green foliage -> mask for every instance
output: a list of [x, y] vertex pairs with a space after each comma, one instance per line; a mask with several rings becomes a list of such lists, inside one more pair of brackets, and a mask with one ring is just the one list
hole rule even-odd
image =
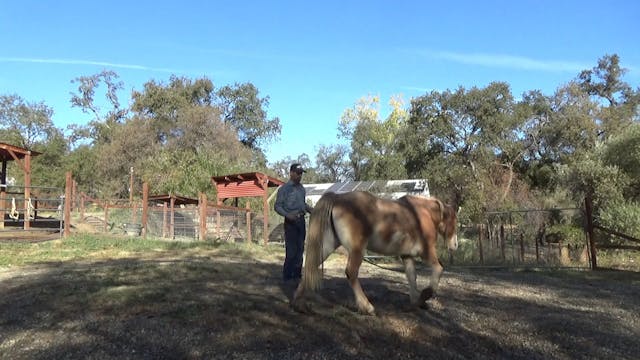
[[[70, 81], [79, 84], [77, 93], [71, 93], [71, 103], [73, 107], [78, 107], [83, 113], [90, 114], [94, 117], [86, 126], [75, 124], [69, 127], [73, 133], [71, 136], [71, 142], [74, 143], [82, 139], [89, 139], [96, 144], [110, 143], [114, 127], [121, 123], [128, 113], [127, 109], [122, 109], [118, 100], [117, 91], [122, 90], [124, 85], [121, 81], [116, 81], [119, 77], [118, 74], [112, 71], [103, 70], [102, 72], [89, 76], [82, 76]], [[106, 86], [105, 97], [111, 107], [108, 111], [104, 112], [97, 105], [95, 101], [95, 92], [102, 82]]]
[[52, 130], [47, 140], [39, 144], [35, 145], [35, 150], [42, 153], [34, 158], [31, 165], [31, 183], [35, 186], [41, 186], [56, 187], [64, 190], [65, 182], [65, 174], [68, 168], [67, 165], [66, 155], [68, 154], [68, 146], [65, 138], [61, 131], [56, 131]]
[[[611, 230], [617, 231], [630, 236], [640, 239], [640, 203], [628, 201], [612, 201], [600, 210], [598, 221], [600, 225]], [[618, 237], [609, 237], [609, 242], [621, 244], [626, 242], [624, 240]]]
[[[504, 83], [493, 83], [482, 89], [474, 87], [468, 90], [461, 87], [454, 91], [432, 92], [412, 100], [409, 120], [401, 150], [407, 161], [407, 171], [410, 177], [427, 175], [433, 193], [437, 196], [447, 198], [460, 205], [466, 205], [468, 199], [473, 198], [480, 202], [491, 201], [495, 203], [503, 200], [511, 190], [513, 164], [520, 158], [523, 151], [517, 143], [521, 132], [522, 117], [515, 115], [514, 102], [508, 85]], [[497, 181], [490, 181], [490, 174], [495, 172], [493, 167], [499, 159], [501, 166], [509, 171], [507, 178]], [[493, 192], [499, 199], [490, 199], [486, 197], [488, 187], [497, 187], [503, 190]], [[471, 208], [479, 209], [484, 206], [476, 202]]]
[[[300, 162], [307, 168], [304, 182], [328, 182], [344, 180], [427, 178], [431, 194], [463, 207], [463, 221], [481, 221], [485, 211], [498, 209], [573, 206], [587, 194], [593, 195], [596, 213], [611, 221], [622, 221], [620, 228], [634, 228], [629, 219], [637, 213], [626, 205], [640, 200], [640, 135], [639, 117], [640, 93], [624, 81], [625, 71], [617, 55], [604, 55], [593, 69], [586, 70], [548, 96], [538, 91], [525, 92], [520, 100], [515, 100], [507, 83], [495, 82], [481, 88], [475, 87], [431, 92], [413, 99], [408, 110], [399, 98], [390, 99], [391, 114], [383, 118], [377, 97], [362, 98], [344, 112], [338, 130], [348, 145], [324, 145], [319, 147], [314, 166], [308, 154], [293, 154], [266, 169], [265, 147], [280, 135], [280, 119], [268, 116], [269, 96], [261, 97], [257, 88], [251, 83], [236, 84], [216, 89], [208, 78], [192, 79], [172, 76], [167, 83], [149, 80], [140, 91], [133, 91], [131, 107], [121, 107], [117, 94], [124, 86], [112, 70], [72, 80], [79, 87], [71, 96], [72, 105], [93, 117], [88, 125], [71, 125], [72, 134], [68, 137], [51, 123], [52, 111], [43, 103], [30, 103], [16, 95], [0, 95], [0, 136], [3, 141], [44, 153], [32, 161], [32, 182], [36, 185], [63, 186], [65, 171], [72, 170], [80, 190], [98, 198], [128, 197], [130, 169], [134, 169], [134, 193], [139, 195], [143, 181], [149, 182], [152, 192], [196, 196], [201, 190], [214, 197], [210, 176], [237, 172], [262, 171], [286, 180], [291, 162]], [[101, 110], [96, 104], [99, 90], [103, 90], [109, 108]], [[8, 172], [20, 182], [22, 171], [11, 161]]]
[[402, 100], [391, 98], [392, 113], [384, 120], [379, 119], [379, 99], [375, 97], [367, 97], [359, 100], [353, 108], [345, 110], [342, 116], [339, 129], [342, 137], [351, 140], [351, 148], [350, 159], [354, 180], [397, 179], [406, 178], [405, 161], [403, 156], [398, 150], [400, 135], [407, 119], [407, 112], [401, 107]]
[[171, 76], [168, 84], [152, 80], [144, 84], [144, 88], [142, 92], [134, 91], [132, 95], [133, 104], [130, 109], [142, 119], [149, 123], [149, 130], [154, 133], [154, 137], [157, 142], [164, 144], [182, 135], [179, 122], [181, 117], [187, 109], [201, 107], [210, 107], [213, 101], [214, 90], [212, 81], [206, 78], [193, 80], [182, 77]]
[[640, 123], [636, 123], [628, 127], [628, 130], [610, 140], [603, 149], [602, 156], [603, 161], [608, 164], [616, 167], [629, 178], [629, 185], [625, 191], [627, 197], [631, 199], [640, 200]]
[[581, 224], [563, 223], [559, 224], [555, 224], [551, 226], [546, 229], [546, 234], [554, 237], [559, 240], [564, 244], [577, 245], [585, 245], [585, 234], [584, 229]]
[[597, 209], [611, 202], [622, 201], [623, 197], [623, 189], [625, 189], [628, 183], [628, 179], [617, 167], [604, 164], [603, 162], [593, 156], [589, 155], [576, 160], [576, 162], [561, 168], [559, 172], [563, 179], [563, 182], [571, 192], [576, 201], [582, 200], [586, 195], [591, 194], [593, 198], [594, 208]]
[[316, 156], [316, 160], [318, 176], [317, 182], [333, 182], [344, 181], [351, 177], [349, 166], [348, 156], [349, 150], [347, 146], [343, 145], [321, 145]]
[[17, 95], [2, 95], [0, 98], [0, 126], [3, 142], [31, 150], [38, 144], [46, 143], [48, 137], [57, 135], [60, 131], [53, 124], [51, 117], [54, 111], [43, 103], [34, 103], [28, 102]]
[[262, 149], [262, 147], [278, 137], [281, 131], [280, 121], [277, 117], [268, 119], [266, 110], [269, 105], [269, 96], [260, 98], [258, 89], [252, 83], [245, 83], [232, 86], [225, 86], [218, 90], [216, 94], [219, 100], [219, 106], [222, 112], [224, 122], [232, 126], [237, 131], [239, 141], [251, 149]]

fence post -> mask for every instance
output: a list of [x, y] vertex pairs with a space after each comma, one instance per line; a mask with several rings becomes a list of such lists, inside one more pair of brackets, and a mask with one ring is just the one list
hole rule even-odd
[[142, 238], [146, 238], [147, 233], [148, 213], [148, 203], [149, 191], [149, 187], [147, 182], [144, 182], [143, 185], [142, 211], [142, 219], [141, 223], [142, 231]]
[[500, 227], [500, 233], [499, 237], [501, 253], [502, 260], [503, 262], [506, 261], [505, 246], [505, 241], [504, 224], [501, 224]]
[[29, 206], [31, 195], [31, 157], [30, 153], [26, 156], [24, 158], [25, 175], [24, 180], [25, 185], [24, 186], [24, 213], [23, 220], [24, 218], [23, 227], [24, 230], [29, 230], [31, 226], [29, 215], [30, 211]]
[[65, 194], [64, 211], [63, 219], [64, 223], [64, 231], [63, 236], [67, 238], [70, 234], [71, 212], [71, 205], [72, 197], [71, 199], [72, 185], [72, 174], [69, 170], [66, 174]]
[[[269, 229], [268, 222], [269, 224], [269, 207], [267, 193], [265, 189], [265, 192], [263, 196], [263, 236], [264, 246], [268, 245], [268, 241], [269, 235], [268, 233]], [[267, 188], [266, 185], [265, 188]]]
[[167, 237], [168, 221], [167, 222], [168, 214], [168, 207], [167, 202], [163, 202], [163, 212], [162, 231], [162, 238], [163, 238]]
[[85, 194], [83, 193], [81, 193], [80, 198], [80, 216], [81, 222], [85, 217]]
[[2, 209], [0, 220], [0, 229], [4, 229], [4, 221], [6, 210], [5, 208], [6, 204], [5, 200], [6, 198], [6, 188], [3, 183], [2, 185], [3, 185], [1, 189], [0, 190], [0, 206]]
[[592, 209], [592, 205], [591, 194], [587, 194], [585, 198], [585, 209], [587, 224], [587, 232], [589, 240], [589, 244], [591, 257], [591, 266], [592, 270], [596, 270], [597, 268], [596, 250], [594, 236], [593, 216]]
[[247, 243], [251, 243], [252, 242], [251, 223], [251, 216], [250, 205], [248, 201], [246, 204], [246, 210], [247, 208], [246, 215], [247, 235]]
[[175, 213], [174, 215], [175, 209], [175, 197], [171, 195], [170, 202], [170, 233], [169, 235], [171, 240], [175, 239]]
[[207, 199], [206, 194], [201, 192], [199, 195], [199, 202], [198, 206], [199, 210], [199, 240], [202, 241], [206, 240], [206, 234], [207, 228], [206, 224], [207, 214]]

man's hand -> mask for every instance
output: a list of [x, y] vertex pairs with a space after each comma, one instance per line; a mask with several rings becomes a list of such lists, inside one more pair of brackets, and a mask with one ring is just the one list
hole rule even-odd
[[300, 212], [296, 211], [295, 212], [291, 212], [285, 215], [285, 218], [290, 221], [295, 221], [299, 218]]

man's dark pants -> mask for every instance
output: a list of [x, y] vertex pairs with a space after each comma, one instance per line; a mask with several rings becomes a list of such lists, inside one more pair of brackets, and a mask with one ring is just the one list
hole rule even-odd
[[284, 225], [285, 244], [286, 254], [283, 269], [283, 280], [300, 279], [302, 270], [304, 246], [306, 227], [304, 217], [301, 216], [298, 220], [294, 221], [285, 220]]

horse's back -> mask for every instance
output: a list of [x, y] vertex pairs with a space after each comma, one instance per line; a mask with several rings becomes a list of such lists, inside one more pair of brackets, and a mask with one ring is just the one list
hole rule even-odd
[[367, 248], [375, 252], [386, 254], [409, 254], [414, 255], [420, 252], [422, 248], [420, 242], [421, 238], [420, 227], [417, 215], [411, 208], [410, 204], [400, 201], [379, 198], [367, 192], [356, 191], [352, 192], [339, 194], [333, 198], [333, 207], [332, 214], [335, 227], [340, 243], [348, 249], [352, 247]]

